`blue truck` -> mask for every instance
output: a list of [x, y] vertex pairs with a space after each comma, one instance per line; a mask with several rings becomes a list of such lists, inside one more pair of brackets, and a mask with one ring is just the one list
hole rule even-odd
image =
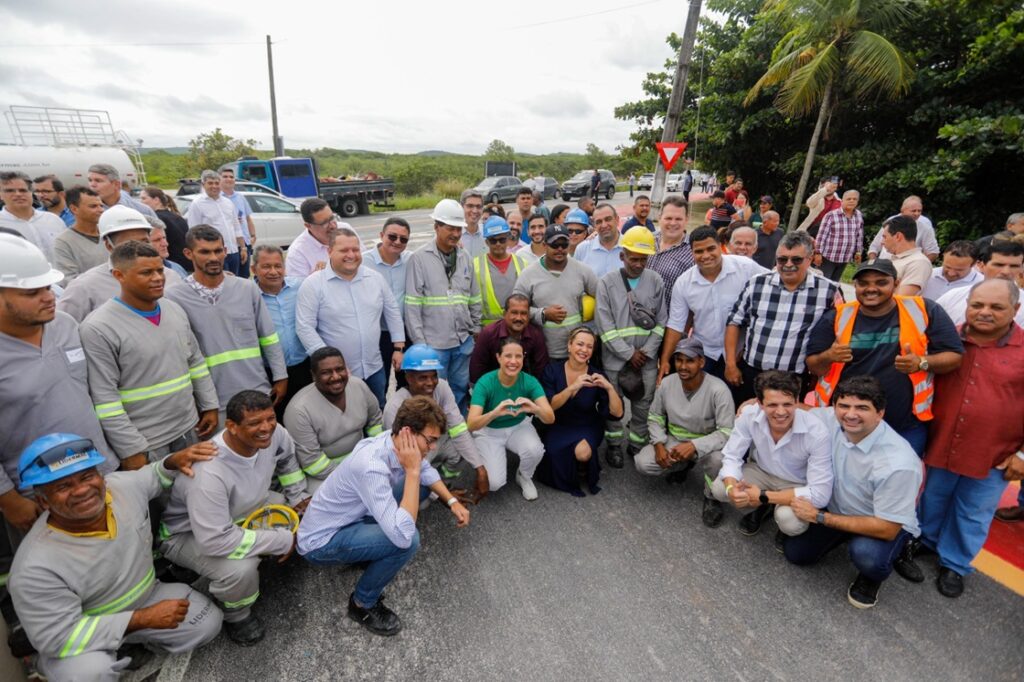
[[222, 165], [220, 169], [232, 169], [237, 180], [257, 183], [279, 192], [286, 197], [301, 199], [320, 196], [342, 217], [352, 217], [370, 212], [370, 205], [393, 206], [395, 182], [389, 179], [345, 180], [324, 182], [320, 181], [315, 160], [311, 158], [278, 157], [262, 160], [252, 156], [245, 156], [233, 162]]

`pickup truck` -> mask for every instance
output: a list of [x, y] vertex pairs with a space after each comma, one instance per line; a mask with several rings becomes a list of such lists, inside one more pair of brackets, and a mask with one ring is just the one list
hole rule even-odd
[[346, 218], [370, 212], [370, 205], [392, 206], [396, 183], [391, 179], [382, 179], [321, 181], [318, 175], [315, 159], [309, 158], [277, 157], [267, 160], [260, 160], [255, 157], [242, 157], [236, 161], [222, 165], [221, 169], [232, 169], [238, 180], [256, 183], [277, 191], [287, 198], [301, 199], [319, 196], [325, 200], [337, 213]]

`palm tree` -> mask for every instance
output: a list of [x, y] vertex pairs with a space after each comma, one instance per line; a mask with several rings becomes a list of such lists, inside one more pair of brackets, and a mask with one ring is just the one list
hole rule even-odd
[[913, 68], [905, 55], [883, 35], [912, 18], [914, 2], [907, 0], [768, 0], [763, 10], [794, 26], [775, 47], [769, 67], [747, 95], [743, 104], [748, 105], [767, 87], [781, 84], [775, 100], [776, 108], [788, 117], [803, 117], [817, 108], [818, 115], [794, 201], [788, 229], [792, 231], [796, 227], [822, 129], [840, 99], [839, 93], [850, 93], [855, 100], [873, 97], [883, 97], [895, 100], [906, 94], [913, 78]]

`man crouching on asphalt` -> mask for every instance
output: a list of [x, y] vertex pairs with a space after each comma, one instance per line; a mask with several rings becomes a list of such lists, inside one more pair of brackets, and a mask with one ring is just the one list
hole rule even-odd
[[421, 501], [432, 491], [451, 510], [461, 528], [469, 524], [470, 513], [449, 491], [427, 459], [446, 429], [446, 417], [439, 405], [429, 397], [418, 396], [406, 400], [398, 410], [390, 432], [362, 440], [316, 492], [299, 527], [297, 545], [299, 553], [314, 565], [334, 565], [369, 562], [348, 601], [348, 616], [377, 635], [392, 636], [401, 630], [400, 618], [383, 604], [381, 596], [384, 589], [417, 552], [420, 538], [415, 525]]

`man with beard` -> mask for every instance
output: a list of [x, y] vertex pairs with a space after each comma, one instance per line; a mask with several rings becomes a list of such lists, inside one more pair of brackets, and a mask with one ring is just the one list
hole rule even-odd
[[307, 489], [313, 494], [328, 476], [352, 451], [356, 444], [364, 438], [378, 435], [381, 431], [381, 411], [375, 395], [363, 380], [351, 375], [341, 351], [331, 346], [324, 346], [313, 352], [310, 359], [313, 383], [298, 392], [285, 411], [284, 423], [295, 442], [297, 458], [307, 478]]
[[[194, 263], [194, 272], [183, 282], [167, 288], [166, 297], [178, 304], [185, 310], [216, 387], [222, 414], [230, 398], [242, 390], [251, 389], [271, 394], [275, 403], [283, 399], [287, 390], [287, 370], [279, 338], [258, 287], [251, 280], [226, 276], [224, 271], [225, 247], [220, 233], [213, 227], [201, 225], [191, 228], [186, 236], [186, 256]], [[265, 365], [269, 366], [273, 385], [268, 381]]]
[[34, 193], [44, 211], [51, 213], [62, 219], [67, 227], [71, 227], [75, 221], [75, 217], [69, 208], [66, 198], [64, 184], [54, 175], [45, 175], [34, 179], [33, 183]]
[[497, 357], [503, 338], [511, 337], [519, 340], [524, 349], [524, 364], [523, 371], [535, 376], [539, 375], [548, 363], [548, 355], [544, 334], [538, 326], [530, 324], [530, 303], [528, 297], [520, 293], [513, 293], [505, 302], [503, 317], [480, 332], [470, 361], [469, 374], [470, 382], [474, 383], [482, 376], [488, 372], [498, 368]]
[[651, 203], [650, 198], [646, 195], [641, 194], [636, 196], [633, 206], [633, 214], [622, 226], [621, 231], [623, 234], [632, 227], [639, 225], [644, 226], [653, 233], [657, 230], [654, 223], [649, 217], [651, 209]]
[[184, 311], [175, 302], [163, 300], [165, 279], [162, 259], [151, 245], [129, 240], [116, 248], [110, 257], [114, 275], [121, 287], [120, 294], [97, 309], [82, 323], [80, 331], [89, 369], [89, 385], [94, 407], [108, 441], [122, 462], [121, 469], [138, 469], [212, 435], [217, 425], [218, 399], [210, 374]]
[[526, 233], [528, 238], [528, 246], [521, 247], [514, 253], [528, 265], [535, 263], [547, 252], [544, 243], [544, 235], [549, 222], [545, 216], [536, 214], [531, 217], [526, 229]]

